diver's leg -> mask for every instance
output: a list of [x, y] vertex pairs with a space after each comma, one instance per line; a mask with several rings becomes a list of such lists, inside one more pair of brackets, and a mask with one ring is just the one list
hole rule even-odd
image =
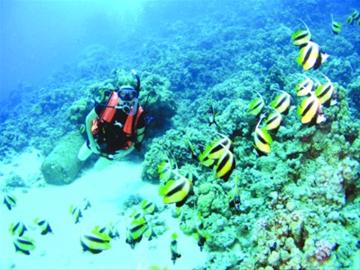
[[84, 143], [80, 149], [78, 153], [78, 156], [77, 156], [80, 161], [84, 161], [88, 159], [92, 153], [91, 149], [89, 147], [87, 142], [84, 142]]

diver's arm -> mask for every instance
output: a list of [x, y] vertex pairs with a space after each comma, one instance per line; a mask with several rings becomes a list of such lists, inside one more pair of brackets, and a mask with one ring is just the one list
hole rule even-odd
[[137, 135], [136, 139], [137, 143], [142, 143], [143, 139], [144, 139], [145, 131], [145, 126], [141, 128], [138, 128], [137, 131]]
[[114, 159], [120, 159], [126, 156], [132, 152], [135, 149], [139, 151], [140, 151], [141, 144], [144, 138], [145, 132], [145, 126], [142, 127], [137, 129], [137, 134], [135, 139], [135, 143], [134, 141], [129, 148], [124, 150], [124, 149], [116, 151], [116, 153], [111, 157]]
[[124, 150], [124, 149], [116, 151], [115, 154], [111, 155], [108, 156], [112, 158], [113, 159], [118, 160], [123, 158], [132, 152], [135, 148], [132, 144], [129, 148]]
[[138, 150], [140, 150], [141, 144], [144, 139], [146, 129], [145, 114], [141, 114], [138, 124], [136, 132], [135, 144], [135, 148]]
[[98, 149], [97, 148], [97, 144], [91, 130], [92, 126], [93, 120], [97, 118], [97, 115], [94, 108], [93, 110], [91, 110], [87, 116], [85, 121], [87, 136], [88, 136], [90, 149], [95, 153], [99, 153]]

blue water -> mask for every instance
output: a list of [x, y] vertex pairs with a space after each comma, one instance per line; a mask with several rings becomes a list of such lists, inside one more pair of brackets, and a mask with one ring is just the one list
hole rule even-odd
[[[213, 23], [220, 27], [226, 27], [231, 16], [238, 16], [237, 20], [249, 29], [245, 32], [251, 33], [251, 28], [262, 28], [266, 20], [273, 19], [277, 22], [295, 22], [300, 15], [303, 19], [309, 19], [314, 27], [319, 23], [324, 27], [328, 20], [324, 13], [334, 13], [338, 16], [343, 18], [357, 5], [356, 1], [345, 1], [339, 6], [336, 1], [314, 1], [307, 4], [302, 1], [250, 1], [240, 4], [235, 1], [224, 1], [220, 3], [216, 1], [148, 1], [144, 0], [132, 1], [98, 1], [94, 0], [86, 1], [16, 1], [2, 0], [1, 5], [1, 26], [0, 30], [1, 40], [0, 54], [1, 60], [0, 66], [1, 74], [0, 81], [3, 97], [18, 88], [19, 84], [25, 84], [33, 86], [39, 86], [52, 74], [63, 69], [65, 65], [73, 65], [80, 56], [85, 47], [94, 44], [104, 45], [108, 50], [117, 54], [128, 56], [134, 51], [144, 50], [144, 44], [153, 41], [166, 39], [170, 42], [174, 35], [183, 35], [187, 40], [185, 46], [195, 42], [200, 29], [192, 29], [192, 22], [200, 21], [213, 11], [225, 9], [210, 21], [205, 22], [201, 31], [206, 31], [206, 23], [210, 30]], [[271, 14], [273, 9], [278, 10], [283, 7], [288, 8], [288, 13]], [[183, 25], [177, 29], [169, 26], [180, 21]], [[357, 35], [350, 30], [344, 35]], [[233, 39], [242, 37], [231, 34]], [[130, 63], [121, 63], [130, 67]]]
[[[137, 162], [145, 160], [136, 176], [146, 181], [159, 182], [156, 168], [166, 149], [181, 166], [189, 164], [202, 173], [199, 182], [194, 184], [196, 188], [205, 183], [220, 187], [207, 170], [190, 158], [185, 139], [189, 136], [200, 149], [217, 134], [207, 122], [209, 107], [214, 105], [222, 133], [234, 139], [237, 164], [236, 174], [241, 181], [242, 192], [250, 198], [242, 213], [214, 211], [220, 223], [224, 219], [224, 228], [233, 228], [223, 235], [221, 225], [215, 228], [211, 215], [202, 217], [207, 222], [208, 230], [217, 239], [208, 243], [203, 253], [211, 255], [201, 269], [264, 269], [357, 269], [359, 250], [354, 241], [360, 239], [359, 222], [348, 217], [354, 215], [359, 219], [359, 179], [360, 53], [360, 18], [352, 24], [345, 22], [354, 10], [360, 11], [360, 2], [356, 0], [251, 0], [247, 1], [223, 0], [0, 0], [0, 156], [1, 166], [10, 164], [11, 170], [0, 172], [0, 190], [22, 193], [22, 187], [31, 194], [33, 186], [52, 187], [43, 177], [40, 164], [50, 157], [57, 145], [73, 132], [83, 132], [72, 143], [78, 139], [81, 146], [86, 136], [84, 130], [85, 116], [93, 109], [95, 96], [114, 82], [119, 69], [129, 75], [132, 69], [136, 69], [144, 84], [141, 100], [151, 120], [142, 150], [130, 157]], [[259, 118], [250, 118], [245, 112], [250, 101], [258, 92], [267, 100], [272, 99], [278, 89], [291, 93], [293, 105], [283, 127], [273, 140], [279, 143], [269, 157], [257, 157], [253, 152], [253, 131]], [[297, 210], [315, 212], [320, 224], [314, 225], [313, 217], [308, 217], [301, 226], [319, 227], [321, 236], [318, 240], [311, 229], [301, 232], [307, 240], [296, 241], [296, 252], [283, 248], [286, 241], [279, 237], [277, 247], [266, 249], [265, 239], [255, 237], [249, 233], [263, 217], [276, 222], [278, 216], [285, 220], [290, 214], [278, 214], [286, 207], [272, 208], [270, 194], [278, 193], [278, 201], [287, 206], [289, 196], [300, 205]], [[301, 103], [294, 90], [294, 86], [304, 74], [323, 81], [323, 74], [332, 80], [337, 91], [337, 105], [324, 108], [323, 112], [328, 120], [324, 125], [301, 126], [295, 108]], [[310, 28], [313, 40], [330, 56], [317, 71], [305, 71], [295, 62], [300, 49], [291, 43], [291, 33], [304, 27], [303, 21]], [[15, 159], [30, 151], [39, 175], [36, 183], [22, 184], [30, 181], [18, 171], [29, 169]], [[330, 250], [337, 255], [312, 254], [320, 238], [338, 242], [340, 250]], [[78, 167], [73, 180], [94, 167], [96, 156], [87, 163]], [[286, 256], [285, 251], [294, 256], [300, 252], [301, 264], [285, 259], [276, 265], [277, 256]], [[331, 13], [336, 21], [342, 23], [342, 30], [338, 36], [331, 32]], [[320, 182], [328, 173], [330, 179], [344, 178], [338, 183]], [[235, 180], [233, 176], [227, 184], [220, 184], [227, 194]], [[307, 187], [299, 193], [288, 195], [293, 186]], [[334, 184], [328, 195], [326, 188], [318, 192], [311, 189]], [[193, 201], [184, 208], [201, 212]], [[272, 170], [279, 174], [284, 182], [275, 182]], [[342, 233], [340, 239], [333, 235], [338, 228]], [[70, 149], [67, 154], [71, 155], [79, 150]], [[235, 234], [237, 241], [228, 240]], [[284, 163], [284, 168], [273, 167]], [[340, 218], [327, 218], [331, 214]]]

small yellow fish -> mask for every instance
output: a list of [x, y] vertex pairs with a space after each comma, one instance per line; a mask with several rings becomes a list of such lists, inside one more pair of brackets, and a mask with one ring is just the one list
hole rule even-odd
[[257, 151], [260, 155], [265, 154], [269, 154], [271, 150], [271, 145], [273, 141], [271, 136], [266, 129], [267, 128], [260, 128], [260, 125], [263, 118], [263, 115], [259, 120], [259, 121], [255, 129], [254, 135], [255, 147]]
[[297, 46], [305, 46], [311, 39], [311, 33], [307, 25], [301, 20], [305, 27], [305, 29], [301, 29], [294, 32], [291, 37], [293, 44]]
[[297, 63], [302, 66], [304, 70], [317, 69], [326, 61], [329, 56], [329, 55], [323, 52], [318, 44], [312, 41], [309, 41], [305, 46], [300, 49], [299, 55], [297, 59]]
[[257, 92], [258, 97], [254, 98], [250, 103], [248, 107], [248, 111], [251, 115], [256, 116], [258, 116], [261, 112], [265, 105], [265, 102], [262, 96], [262, 95]]

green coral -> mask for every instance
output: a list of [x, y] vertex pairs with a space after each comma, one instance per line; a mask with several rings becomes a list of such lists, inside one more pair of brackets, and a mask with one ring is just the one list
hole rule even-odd
[[84, 123], [87, 114], [91, 109], [91, 105], [92, 105], [89, 99], [83, 98], [73, 103], [69, 108], [69, 121], [74, 124], [79, 125]]
[[141, 79], [142, 85], [140, 95], [140, 102], [146, 111], [150, 116], [154, 118], [152, 125], [153, 129], [163, 129], [169, 126], [171, 118], [175, 113], [177, 108], [175, 95], [170, 91], [170, 83], [168, 79], [164, 77], [154, 74], [147, 72], [143, 72]]

